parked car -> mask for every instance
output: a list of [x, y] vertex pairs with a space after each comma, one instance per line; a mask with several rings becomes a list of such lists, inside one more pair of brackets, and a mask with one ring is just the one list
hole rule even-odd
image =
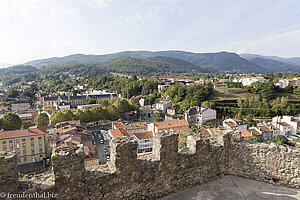
[[108, 161], [110, 160], [110, 156], [108, 154], [106, 157], [107, 162]]

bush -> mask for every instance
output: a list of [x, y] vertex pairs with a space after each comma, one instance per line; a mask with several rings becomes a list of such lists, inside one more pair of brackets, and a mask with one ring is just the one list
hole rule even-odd
[[277, 135], [275, 136], [275, 140], [278, 144], [282, 145], [283, 144], [288, 144], [289, 141], [288, 140], [285, 136], [281, 135]]
[[247, 141], [248, 141], [251, 142], [249, 141], [255, 142], [259, 142], [258, 138], [255, 136], [249, 136], [251, 137], [247, 137]]

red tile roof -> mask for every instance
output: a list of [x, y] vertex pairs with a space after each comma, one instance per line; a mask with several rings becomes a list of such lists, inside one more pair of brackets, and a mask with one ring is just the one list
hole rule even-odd
[[171, 129], [177, 127], [188, 126], [188, 122], [184, 119], [185, 120], [175, 120], [169, 121], [155, 122], [154, 125], [155, 126], [159, 129], [169, 129], [167, 128]]
[[167, 104], [172, 102], [170, 101], [163, 101], [161, 102], [156, 103], [158, 104]]
[[47, 133], [40, 129], [44, 129], [45, 128], [34, 126], [33, 127], [29, 127], [31, 128], [21, 130], [7, 131], [0, 132], [0, 139], [6, 139], [15, 138], [26, 137], [35, 136], [44, 135]]
[[125, 130], [121, 129], [113, 129], [109, 130], [109, 131], [113, 137], [114, 138], [122, 137], [126, 136], [130, 136]]
[[133, 133], [139, 140], [148, 139], [149, 139], [153, 138], [153, 134], [150, 130], [149, 132], [145, 132]]
[[113, 124], [117, 129], [122, 128], [125, 126], [123, 122], [113, 122]]

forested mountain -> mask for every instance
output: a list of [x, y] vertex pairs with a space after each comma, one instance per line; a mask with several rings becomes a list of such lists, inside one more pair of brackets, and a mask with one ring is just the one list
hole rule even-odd
[[158, 74], [181, 73], [198, 73], [209, 72], [209, 70], [206, 70], [200, 67], [187, 62], [171, 58], [164, 57], [138, 58], [134, 58], [126, 56], [119, 58], [101, 64], [100, 67], [107, 71], [128, 74], [140, 74], [144, 75], [155, 74], [160, 75]]
[[163, 51], [159, 52], [156, 52], [163, 56], [176, 57], [176, 58], [188, 61], [196, 65], [203, 67], [208, 67], [213, 70], [216, 71], [239, 72], [262, 72], [264, 71], [262, 67], [250, 62], [247, 60], [242, 58], [238, 55], [234, 53], [225, 52], [211, 53], [194, 53], [179, 51]]
[[[150, 58], [156, 57], [155, 60], [159, 59], [159, 56], [165, 62], [174, 64], [183, 63], [188, 64], [189, 68], [193, 64], [203, 68], [209, 68], [208, 72], [209, 71], [213, 71], [240, 72], [262, 72], [264, 71], [261, 67], [242, 58], [238, 55], [234, 53], [223, 52], [215, 53], [196, 53], [181, 51], [159, 51], [155, 52], [147, 51], [126, 51], [113, 54], [99, 55], [89, 55], [77, 54], [59, 58], [55, 57], [53, 58], [31, 61], [24, 64], [31, 65], [40, 68], [44, 66], [57, 66], [66, 64], [81, 63], [94, 63], [110, 61], [114, 59], [126, 56], [128, 57], [137, 58], [149, 59]], [[174, 58], [178, 60], [171, 61], [170, 58]], [[162, 57], [169, 57], [167, 59]], [[149, 62], [149, 60], [146, 61]]]
[[251, 62], [263, 67], [264, 68], [269, 72], [300, 72], [300, 59], [299, 57], [289, 58], [285, 58], [274, 56], [263, 56], [256, 54], [241, 54], [240, 56], [250, 61]]
[[257, 54], [240, 54], [240, 56], [248, 60], [251, 60], [257, 57], [264, 59], [267, 59], [281, 62], [282, 63], [288, 64], [299, 65], [300, 67], [300, 57], [296, 57], [286, 58], [275, 56], [264, 56]]
[[299, 73], [300, 71], [300, 66], [295, 65], [291, 64], [288, 64], [273, 60], [269, 59], [265, 59], [258, 57], [257, 57], [253, 59], [252, 58], [251, 62], [261, 66], [268, 71], [272, 72], [283, 72], [281, 71], [288, 72], [295, 72]]
[[[157, 75], [177, 73], [187, 73], [191, 74], [196, 73], [219, 72], [240, 73], [249, 73], [254, 72], [258, 73], [275, 72], [300, 72], [300, 67], [290, 62], [298, 62], [299, 58], [292, 58], [288, 59], [277, 57], [266, 57], [254, 54], [243, 54], [240, 56], [234, 53], [225, 52], [211, 53], [196, 53], [181, 51], [158, 51], [154, 52], [148, 51], [126, 51], [117, 53], [102, 55], [90, 55], [78, 54], [61, 57], [57, 57], [32, 61], [28, 62], [21, 66], [15, 66], [10, 68], [0, 69], [0, 76], [15, 75], [36, 72], [45, 74], [50, 73], [68, 72], [79, 75], [88, 75], [92, 76], [111, 72], [131, 74], [152, 75]], [[285, 60], [286, 62], [277, 61], [278, 59]]]

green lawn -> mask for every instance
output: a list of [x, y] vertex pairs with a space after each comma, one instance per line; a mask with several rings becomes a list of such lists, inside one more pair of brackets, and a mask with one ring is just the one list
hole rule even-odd
[[209, 100], [236, 100], [240, 98], [244, 99], [247, 98], [252, 97], [250, 96], [255, 96], [255, 94], [249, 93], [227, 93], [216, 91], [214, 90], [211, 95], [210, 94]]

